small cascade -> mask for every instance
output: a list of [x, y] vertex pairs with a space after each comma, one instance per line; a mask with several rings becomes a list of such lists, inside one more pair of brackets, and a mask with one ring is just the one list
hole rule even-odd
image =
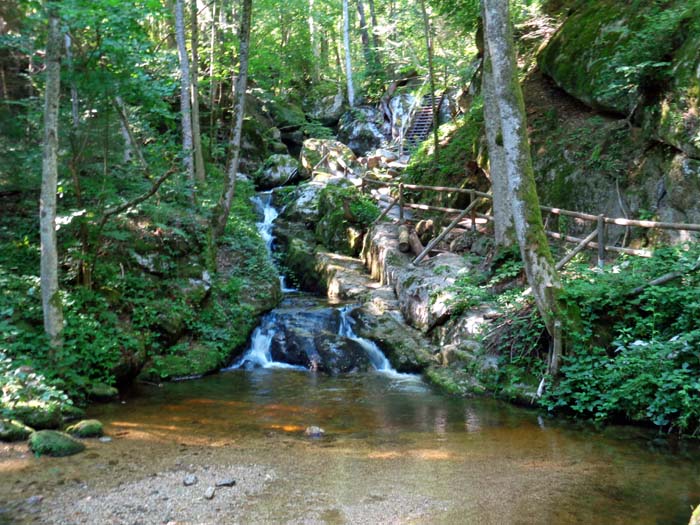
[[256, 223], [259, 232], [267, 248], [268, 252], [272, 253], [272, 247], [274, 239], [273, 231], [274, 222], [277, 218], [279, 214], [277, 210], [272, 205], [272, 191], [260, 193], [251, 199], [257, 210], [262, 217], [262, 221]]
[[[255, 330], [251, 338], [250, 346], [242, 356], [231, 365], [223, 370], [266, 368], [280, 368], [300, 370], [308, 370], [304, 367], [274, 360], [271, 351], [275, 336], [280, 330], [280, 322], [284, 324], [275, 312], [284, 312], [284, 307], [263, 316], [260, 324]], [[337, 325], [337, 337], [348, 339], [358, 344], [365, 352], [373, 368], [379, 372], [398, 378], [410, 376], [398, 373], [391, 365], [388, 359], [374, 342], [358, 336], [352, 329], [353, 321], [349, 314], [355, 306], [345, 306], [337, 309], [339, 316], [339, 321]], [[257, 225], [260, 234], [271, 256], [274, 242], [273, 226], [279, 214], [272, 204], [273, 197], [272, 191], [260, 193], [251, 199], [262, 219]], [[295, 294], [286, 298], [284, 304], [289, 308], [289, 303], [296, 304], [300, 301], [304, 301], [304, 295]], [[282, 291], [286, 293], [298, 291], [285, 286], [284, 277], [280, 275], [280, 283]]]
[[361, 345], [365, 350], [369, 358], [372, 365], [377, 371], [397, 373], [383, 353], [374, 342], [360, 337], [355, 334], [352, 328], [352, 321], [349, 316], [349, 312], [354, 308], [351, 306], [345, 306], [339, 309], [340, 315], [340, 326], [338, 334], [354, 341]]

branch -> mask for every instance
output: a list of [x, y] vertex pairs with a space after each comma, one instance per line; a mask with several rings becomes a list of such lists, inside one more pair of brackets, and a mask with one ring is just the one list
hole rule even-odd
[[116, 215], [132, 207], [137, 205], [146, 200], [156, 193], [159, 188], [166, 179], [176, 172], [176, 168], [172, 168], [154, 182], [151, 188], [145, 193], [123, 204], [110, 209], [106, 210], [98, 225], [98, 231], [101, 231], [110, 216]]
[[659, 286], [675, 280], [700, 269], [700, 257], [697, 262], [691, 267], [685, 271], [676, 271], [665, 274], [634, 289], [625, 295], [629, 297], [638, 295], [647, 288], [653, 286]]

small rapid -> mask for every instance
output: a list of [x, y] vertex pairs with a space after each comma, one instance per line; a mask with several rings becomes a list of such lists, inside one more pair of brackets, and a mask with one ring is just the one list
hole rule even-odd
[[[306, 367], [275, 360], [272, 353], [273, 341], [278, 333], [278, 318], [277, 311], [273, 310], [264, 316], [252, 335], [250, 345], [241, 357], [223, 371], [239, 369], [271, 368], [299, 370], [309, 370]], [[418, 379], [418, 375], [402, 374], [396, 371], [379, 347], [372, 341], [358, 336], [353, 329], [353, 321], [350, 314], [356, 306], [348, 305], [340, 307], [326, 307], [336, 311], [339, 318], [337, 330], [337, 336], [341, 339], [349, 340], [360, 346], [365, 352], [373, 370], [398, 379]], [[275, 237], [274, 232], [274, 223], [280, 214], [273, 204], [273, 196], [272, 191], [259, 193], [251, 199], [258, 213], [262, 220], [256, 223], [259, 232], [272, 258]], [[295, 296], [304, 301], [306, 296], [294, 289], [286, 286], [284, 276], [280, 275], [280, 283], [282, 291], [286, 296], [285, 302], [294, 302]]]

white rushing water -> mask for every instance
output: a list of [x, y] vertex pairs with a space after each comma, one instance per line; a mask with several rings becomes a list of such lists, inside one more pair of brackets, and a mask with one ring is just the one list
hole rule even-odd
[[[263, 317], [260, 324], [253, 333], [250, 346], [238, 360], [223, 370], [262, 368], [283, 368], [300, 370], [307, 370], [303, 367], [276, 361], [272, 358], [271, 351], [272, 341], [277, 329], [277, 321], [274, 311]], [[373, 368], [377, 371], [398, 378], [414, 378], [418, 376], [397, 372], [383, 353], [373, 341], [360, 337], [352, 330], [353, 320], [348, 316], [354, 306], [339, 307], [340, 319], [338, 335], [352, 340], [360, 345], [365, 351]], [[273, 206], [273, 196], [271, 191], [260, 193], [251, 199], [263, 220], [256, 223], [260, 234], [270, 254], [274, 243], [274, 222], [280, 214]], [[289, 293], [298, 291], [285, 286], [284, 277], [280, 275], [280, 283], [283, 293]]]

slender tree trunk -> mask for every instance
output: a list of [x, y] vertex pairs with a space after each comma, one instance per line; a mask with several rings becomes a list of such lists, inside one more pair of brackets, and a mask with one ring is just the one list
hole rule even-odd
[[217, 207], [212, 230], [215, 238], [221, 237], [225, 229], [235, 193], [238, 170], [240, 159], [240, 147], [244, 116], [247, 85], [250, 35], [252, 8], [252, 0], [241, 0], [241, 13], [239, 33], [239, 54], [240, 62], [239, 73], [236, 84], [236, 102], [234, 110], [235, 117], [230, 145], [230, 162], [223, 191]]
[[349, 19], [348, 0], [343, 0], [343, 31], [345, 55], [347, 88], [347, 95], [349, 106], [353, 107], [355, 103], [355, 96], [353, 82], [351, 51], [350, 42]]
[[379, 50], [381, 46], [381, 42], [378, 33], [378, 25], [375, 8], [374, 0], [368, 0], [368, 2], [370, 13], [370, 17], [372, 25], [372, 32], [374, 48], [375, 54], [379, 63]]
[[438, 108], [436, 104], [436, 94], [435, 79], [433, 63], [433, 50], [431, 26], [425, 2], [425, 0], [421, 0], [421, 6], [424, 23], [424, 32], [428, 61], [429, 78], [432, 104], [433, 137], [434, 141], [434, 162], [436, 166], [439, 162]]
[[209, 103], [210, 119], [209, 124], [210, 146], [209, 154], [211, 155], [211, 146], [214, 142], [215, 134], [214, 130], [215, 114], [214, 108], [215, 94], [217, 90], [216, 81], [216, 47], [218, 35], [217, 22], [217, 2], [213, 1], [210, 7], [211, 19], [209, 50]]
[[193, 155], [193, 145], [192, 120], [190, 103], [191, 89], [189, 57], [187, 52], [186, 45], [184, 21], [184, 0], [176, 0], [175, 5], [175, 28], [181, 75], [180, 88], [181, 115], [183, 168], [184, 168], [187, 180], [189, 197], [193, 202], [195, 198], [195, 179]]
[[482, 82], [482, 92], [484, 103], [484, 116], [486, 123], [486, 134], [489, 163], [489, 171], [492, 187], [495, 246], [504, 248], [512, 246], [515, 240], [513, 227], [512, 212], [510, 206], [505, 154], [502, 142], [497, 138], [501, 136], [500, 114], [496, 97], [491, 61], [488, 50], [488, 45], [484, 42], [484, 48]]
[[197, 8], [197, 4], [196, 0], [190, 0], [191, 16], [191, 42], [192, 54], [191, 77], [192, 131], [194, 154], [194, 161], [195, 177], [197, 181], [203, 182], [205, 179], [205, 170], [202, 147], [200, 124], [199, 99], [199, 86], [198, 82], [199, 70], [199, 57], [198, 52], [199, 38]]
[[46, 73], [42, 175], [42, 181], [40, 201], [40, 223], [41, 255], [40, 274], [44, 329], [50, 340], [52, 349], [58, 348], [62, 342], [63, 318], [61, 298], [59, 293], [56, 227], [58, 124], [60, 85], [61, 51], [62, 43], [58, 6], [59, 2], [47, 1], [49, 12], [49, 26], [46, 56]]
[[492, 73], [499, 113], [509, 192], [515, 230], [527, 276], [538, 309], [550, 334], [554, 339], [554, 354], [550, 362], [550, 372], [557, 375], [560, 361], [557, 348], [561, 348], [560, 336], [563, 311], [560, 302], [562, 287], [556, 271], [542, 222], [529, 147], [524, 102], [518, 76], [508, 4], [502, 0], [484, 0], [484, 15], [485, 37], [492, 66]]
[[314, 0], [309, 0], [309, 7], [308, 24], [310, 39], [310, 43], [314, 59], [312, 69], [312, 80], [316, 85], [320, 80], [321, 53], [319, 40], [314, 15]]
[[364, 5], [362, 0], [357, 0], [357, 8], [359, 16], [361, 40], [365, 57], [365, 60], [367, 69], [373, 69], [373, 53], [371, 48], [369, 35], [368, 26], [365, 14]]

